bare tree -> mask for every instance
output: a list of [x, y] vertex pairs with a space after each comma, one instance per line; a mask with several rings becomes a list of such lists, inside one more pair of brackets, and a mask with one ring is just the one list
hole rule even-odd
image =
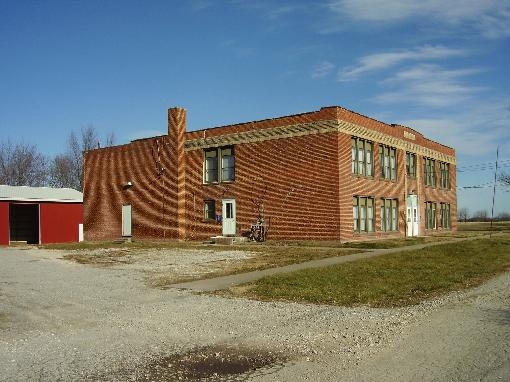
[[460, 208], [458, 211], [458, 217], [459, 221], [461, 221], [466, 222], [469, 217], [469, 212], [468, 208]]
[[489, 216], [488, 212], [485, 210], [480, 210], [473, 214], [473, 220], [478, 221], [487, 221]]
[[510, 174], [502, 173], [501, 173], [499, 177], [499, 180], [504, 184], [508, 186], [510, 186]]
[[72, 169], [73, 165], [70, 156], [66, 154], [59, 154], [55, 156], [50, 164], [49, 177], [49, 182], [52, 187], [72, 187], [72, 185], [77, 183], [73, 178], [73, 173]]
[[37, 151], [36, 146], [20, 142], [14, 144], [9, 140], [0, 144], [0, 184], [16, 186], [43, 186], [47, 184], [48, 166], [48, 161], [47, 157]]
[[106, 147], [110, 147], [114, 145], [115, 145], [115, 136], [113, 132], [112, 132], [108, 134], [106, 138], [106, 142], [105, 143]]
[[68, 154], [70, 158], [71, 166], [70, 172], [71, 170], [70, 178], [72, 182], [69, 186], [81, 191], [83, 188], [83, 153], [98, 147], [99, 145], [99, 140], [95, 128], [91, 125], [89, 125], [81, 128], [81, 133], [80, 138], [77, 137], [74, 131], [72, 131], [68, 139]]
[[510, 219], [510, 213], [504, 212], [498, 213], [497, 220], [504, 221], [509, 221]]
[[[57, 155], [54, 159], [51, 165], [51, 184], [58, 187], [69, 187], [79, 190], [83, 190], [83, 154], [87, 151], [98, 148], [101, 146], [96, 130], [93, 125], [88, 125], [81, 128], [79, 136], [73, 131], [70, 134], [67, 141], [67, 151], [63, 154]], [[114, 134], [110, 133], [106, 139], [106, 146], [112, 146], [114, 143]]]

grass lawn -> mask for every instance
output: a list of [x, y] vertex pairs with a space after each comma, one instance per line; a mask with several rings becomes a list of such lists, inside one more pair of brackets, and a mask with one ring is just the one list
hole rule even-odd
[[379, 257], [325, 268], [304, 270], [298, 272], [267, 277], [250, 284], [234, 288], [225, 293], [235, 296], [241, 296], [264, 300], [282, 300], [350, 306], [365, 305], [380, 307], [402, 306], [416, 304], [425, 299], [450, 291], [478, 285], [492, 276], [510, 268], [510, 235], [504, 235], [453, 243], [442, 244], [410, 252], [390, 254]]

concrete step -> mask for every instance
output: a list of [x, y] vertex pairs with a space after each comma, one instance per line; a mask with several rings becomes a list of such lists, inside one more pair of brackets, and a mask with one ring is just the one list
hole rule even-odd
[[248, 237], [238, 236], [217, 236], [209, 238], [211, 243], [222, 245], [230, 245], [242, 243], [248, 241]]

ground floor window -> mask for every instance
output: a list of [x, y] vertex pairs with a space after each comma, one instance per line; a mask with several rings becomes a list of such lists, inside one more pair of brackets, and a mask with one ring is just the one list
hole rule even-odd
[[451, 221], [450, 204], [448, 203], [441, 203], [441, 225], [443, 228], [450, 229], [451, 227]]
[[398, 231], [398, 199], [382, 199], [381, 204], [381, 231]]
[[205, 200], [204, 203], [204, 219], [207, 220], [215, 220], [215, 201], [213, 200]]
[[355, 196], [353, 199], [353, 231], [358, 232], [365, 233], [374, 231], [374, 198], [368, 197]]
[[428, 229], [435, 229], [437, 228], [436, 219], [436, 214], [437, 204], [434, 202], [426, 202], [425, 217], [425, 228]]

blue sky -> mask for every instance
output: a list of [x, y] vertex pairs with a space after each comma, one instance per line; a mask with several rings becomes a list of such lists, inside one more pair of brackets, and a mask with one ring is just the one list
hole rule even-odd
[[[166, 108], [180, 106], [188, 109], [188, 129], [192, 130], [316, 110], [323, 106], [339, 105], [386, 122], [407, 125], [438, 141], [457, 149], [459, 207], [467, 207], [472, 212], [491, 209], [496, 150], [499, 145], [500, 168], [510, 174], [510, 2], [498, 0], [362, 0], [284, 1], [269, 0], [119, 1], [50, 1], [0, 0], [0, 138], [36, 144], [41, 152], [52, 155], [62, 152], [69, 132], [92, 124], [103, 138], [113, 131], [117, 143], [166, 133]], [[510, 212], [510, 188], [496, 187], [496, 212]]]

